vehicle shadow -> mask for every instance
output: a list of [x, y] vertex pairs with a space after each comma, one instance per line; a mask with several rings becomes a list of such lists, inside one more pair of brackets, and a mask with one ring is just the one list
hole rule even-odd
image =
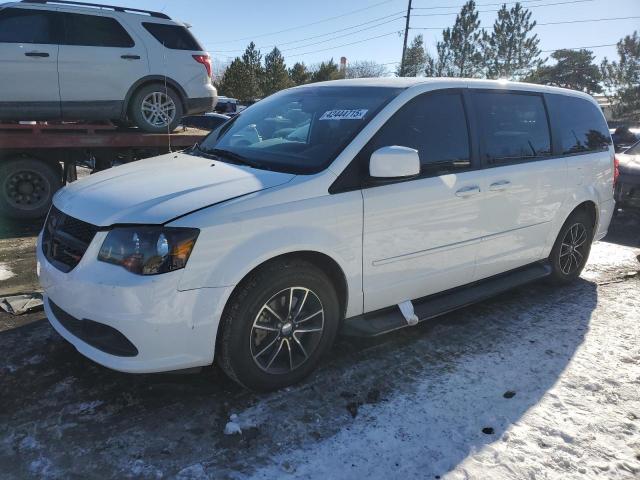
[[42, 219], [26, 221], [16, 221], [0, 216], [0, 240], [4, 240], [37, 236], [42, 227], [44, 220]]
[[[358, 444], [358, 435], [379, 431], [384, 439], [367, 446], [371, 456], [404, 451], [424, 468], [425, 477], [447, 473], [472, 452], [497, 439], [552, 388], [584, 339], [597, 300], [597, 285], [582, 279], [567, 287], [557, 288], [539, 282], [420, 325], [375, 339], [340, 338], [317, 373], [300, 385], [266, 395], [244, 391], [213, 366], [196, 375], [129, 375], [107, 370], [82, 357], [43, 320], [0, 333], [5, 356], [0, 362], [0, 464], [8, 466], [7, 474], [19, 477], [32, 474], [34, 462], [45, 459], [50, 472], [85, 476], [130, 474], [137, 477], [173, 476], [186, 468], [196, 468], [205, 477], [218, 478], [235, 473], [252, 474], [262, 466], [283, 465], [298, 457], [300, 466], [283, 469], [280, 474], [304, 472], [303, 461], [332, 473], [342, 462], [357, 463], [361, 470], [344, 470], [343, 478], [354, 472], [366, 477], [366, 460], [349, 458], [351, 443]], [[242, 435], [222, 434], [231, 413], [237, 413]], [[391, 461], [387, 475], [399, 472]], [[391, 422], [394, 412], [405, 422]], [[411, 442], [412, 435], [421, 437], [420, 445]], [[502, 397], [508, 390], [516, 393], [511, 399]], [[399, 413], [410, 408], [409, 418]]]

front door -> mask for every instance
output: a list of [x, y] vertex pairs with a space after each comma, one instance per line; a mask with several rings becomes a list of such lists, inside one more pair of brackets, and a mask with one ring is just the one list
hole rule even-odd
[[135, 82], [147, 75], [149, 70], [146, 50], [141, 41], [132, 37], [118, 20], [105, 14], [96, 14], [88, 15], [65, 12], [65, 39], [60, 48], [59, 62], [60, 80], [60, 91], [63, 117], [67, 119], [120, 119], [126, 95]]
[[363, 276], [364, 308], [366, 312], [414, 299], [470, 282], [474, 274], [476, 250], [482, 238], [480, 172], [475, 170], [472, 158], [463, 96], [460, 90], [422, 94], [404, 105], [377, 133], [359, 155], [359, 160], [368, 164], [371, 153], [380, 147], [396, 145], [413, 148], [419, 151], [422, 172], [419, 178], [387, 184], [377, 184], [371, 178], [363, 190], [364, 207], [363, 246]]
[[11, 120], [54, 120], [60, 117], [60, 102], [57, 67], [59, 47], [57, 43], [60, 17], [54, 12], [33, 8], [13, 8], [0, 8], [0, 119]]

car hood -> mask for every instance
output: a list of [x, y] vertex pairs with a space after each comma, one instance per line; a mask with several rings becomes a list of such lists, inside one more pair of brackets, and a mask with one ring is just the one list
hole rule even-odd
[[290, 181], [295, 175], [255, 169], [245, 166], [230, 164], [184, 153], [173, 153], [124, 165], [95, 174], [73, 183], [59, 191], [54, 198], [55, 206], [67, 214], [95, 225], [104, 227], [124, 223], [149, 224], [161, 224], [177, 217], [220, 202], [273, 187]]

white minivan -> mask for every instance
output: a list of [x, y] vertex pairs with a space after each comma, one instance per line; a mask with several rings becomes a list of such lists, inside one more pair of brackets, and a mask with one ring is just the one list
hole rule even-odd
[[208, 54], [185, 26], [160, 12], [64, 0], [23, 0], [0, 5], [0, 120], [82, 120], [112, 120], [119, 124], [133, 124], [150, 133], [164, 133], [177, 127], [183, 115], [210, 111], [215, 104], [216, 91], [211, 82], [211, 62]]
[[560, 284], [576, 279], [586, 263], [591, 243], [605, 236], [614, 208], [614, 150], [603, 114], [591, 96], [570, 90], [510, 82], [459, 79], [385, 78], [332, 81], [291, 88], [258, 102], [216, 130], [192, 149], [117, 167], [72, 184], [58, 192], [38, 243], [38, 268], [47, 316], [55, 329], [86, 356], [107, 367], [126, 372], [158, 372], [205, 366], [217, 361], [228, 375], [246, 387], [264, 391], [300, 381], [316, 367], [339, 331], [353, 335], [376, 335], [414, 324], [544, 276]]

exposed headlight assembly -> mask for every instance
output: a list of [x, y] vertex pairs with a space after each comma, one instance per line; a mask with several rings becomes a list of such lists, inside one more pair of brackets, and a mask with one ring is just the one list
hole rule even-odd
[[155, 275], [181, 269], [185, 267], [199, 233], [199, 229], [153, 226], [116, 227], [109, 232], [102, 245], [98, 256], [98, 260], [120, 266], [133, 273], [140, 275]]

